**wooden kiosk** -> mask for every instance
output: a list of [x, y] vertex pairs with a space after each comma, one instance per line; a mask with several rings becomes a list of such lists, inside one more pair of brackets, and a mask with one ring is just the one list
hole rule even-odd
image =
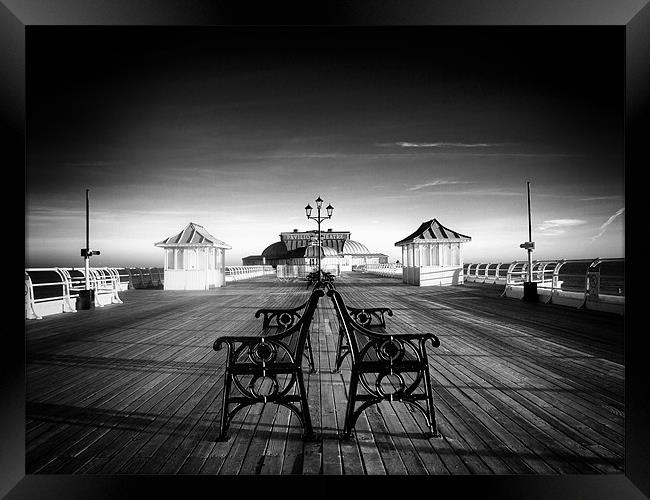
[[208, 233], [205, 228], [197, 224], [190, 222], [182, 231], [159, 242], [154, 245], [164, 249], [164, 290], [207, 290], [225, 285], [225, 249], [231, 249], [231, 246]]
[[435, 219], [422, 223], [416, 231], [394, 244], [402, 247], [403, 282], [419, 286], [444, 285], [454, 285], [463, 283], [463, 244], [471, 241], [471, 237], [461, 234], [442, 225]]

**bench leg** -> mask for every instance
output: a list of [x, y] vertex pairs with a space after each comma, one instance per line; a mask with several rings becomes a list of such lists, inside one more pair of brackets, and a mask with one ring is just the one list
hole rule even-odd
[[429, 431], [430, 437], [439, 437], [435, 415], [435, 409], [433, 399], [431, 382], [430, 381], [429, 369], [428, 363], [424, 370], [424, 380], [426, 396], [426, 401], [428, 417]]
[[312, 373], [313, 374], [317, 372], [315, 368], [315, 364], [313, 356], [312, 345], [311, 347], [310, 331], [307, 335], [306, 342], [306, 347], [307, 351], [306, 353], [308, 358], [308, 362], [310, 369], [310, 373]]
[[301, 403], [301, 409], [303, 420], [305, 437], [313, 437], [314, 434], [309, 410], [303, 376], [302, 372], [299, 369], [296, 375], [300, 397]]
[[336, 356], [335, 366], [332, 372], [337, 374], [340, 370], [344, 356], [342, 353], [344, 346], [343, 344], [344, 340], [345, 332], [339, 329], [339, 335]]
[[229, 425], [228, 416], [228, 399], [230, 394], [231, 386], [231, 376], [228, 370], [226, 370], [224, 381], [224, 387], [222, 393], [222, 410], [219, 425], [219, 435], [217, 440], [227, 440], [226, 432]]
[[354, 417], [356, 400], [356, 396], [358, 384], [358, 374], [353, 370], [351, 375], [350, 382], [348, 390], [348, 400], [346, 409], [346, 413], [344, 427], [342, 437], [346, 438], [350, 436], [354, 423], [353, 421]]

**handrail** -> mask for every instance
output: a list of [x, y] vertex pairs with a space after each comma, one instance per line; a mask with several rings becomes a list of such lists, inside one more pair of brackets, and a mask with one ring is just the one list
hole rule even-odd
[[[287, 280], [296, 278], [303, 279], [307, 278], [309, 274], [318, 271], [318, 265], [301, 264], [303, 265], [295, 264], [278, 264], [275, 270], [278, 280]], [[337, 277], [341, 275], [340, 266], [337, 264], [322, 264], [321, 270]]]
[[[60, 268], [25, 268], [25, 293], [26, 319], [41, 319], [43, 315], [53, 314], [63, 312], [76, 312], [76, 306], [72, 301], [79, 296], [78, 292], [86, 288], [85, 269], [67, 268]], [[89, 268], [88, 285], [90, 289], [94, 291], [94, 306], [101, 307], [107, 304], [123, 303], [119, 297], [120, 285], [120, 275], [116, 268]], [[48, 280], [41, 282], [34, 279], [41, 272], [55, 273], [59, 280], [55, 281]], [[37, 298], [36, 290], [40, 289], [49, 291], [54, 287], [60, 287], [60, 291]]]
[[254, 265], [250, 266], [225, 266], [225, 282], [237, 281], [275, 273], [275, 269], [269, 265]]
[[126, 288], [136, 289], [157, 287], [163, 284], [164, 280], [164, 269], [159, 267], [148, 267], [144, 268], [136, 267], [128, 267], [119, 269], [125, 272], [121, 274], [121, 288], [125, 290], [125, 280], [122, 278], [129, 277], [126, 281]]
[[376, 263], [371, 264], [366, 264], [366, 272], [378, 275], [385, 277], [397, 278], [401, 279], [403, 274], [402, 268], [402, 264], [392, 263]]
[[[537, 283], [537, 289], [545, 301], [567, 305], [617, 312], [622, 312], [625, 297], [624, 274], [625, 258], [598, 258], [589, 259], [536, 260], [532, 262], [532, 281]], [[509, 296], [519, 296], [523, 294], [523, 284], [528, 281], [528, 261], [514, 261], [510, 263], [467, 263], [463, 265], [465, 282], [477, 282], [505, 284], [504, 295]]]

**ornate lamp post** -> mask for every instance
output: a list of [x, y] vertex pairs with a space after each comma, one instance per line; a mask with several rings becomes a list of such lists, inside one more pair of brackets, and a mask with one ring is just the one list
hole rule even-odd
[[324, 201], [319, 197], [315, 200], [317, 211], [317, 216], [313, 217], [311, 215], [313, 208], [308, 204], [305, 208], [307, 218], [316, 221], [318, 225], [318, 241], [319, 249], [318, 266], [319, 278], [321, 275], [321, 261], [322, 255], [321, 232], [321, 222], [328, 219], [331, 219], [334, 208], [329, 203], [326, 208], [327, 216], [321, 216], [321, 208]]

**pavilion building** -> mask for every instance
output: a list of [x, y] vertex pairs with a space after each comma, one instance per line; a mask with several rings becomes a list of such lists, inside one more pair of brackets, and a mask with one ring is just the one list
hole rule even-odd
[[281, 232], [279, 241], [267, 246], [260, 255], [249, 256], [242, 259], [243, 265], [271, 265], [275, 267], [283, 265], [316, 266], [320, 255], [322, 260], [321, 264], [324, 269], [335, 266], [341, 271], [350, 271], [354, 268], [369, 264], [388, 263], [388, 256], [384, 254], [371, 252], [364, 244], [350, 239], [350, 231], [334, 231], [330, 229], [321, 232], [321, 247], [318, 246], [318, 231], [314, 230], [299, 232], [297, 228], [290, 232]]
[[402, 247], [403, 282], [419, 286], [463, 284], [463, 244], [471, 241], [471, 237], [459, 233], [444, 226], [434, 218], [421, 224], [415, 231], [395, 244]]
[[155, 244], [155, 245], [164, 249], [164, 290], [207, 290], [225, 285], [225, 250], [232, 249], [230, 245], [211, 235], [203, 226], [190, 222], [183, 230]]

